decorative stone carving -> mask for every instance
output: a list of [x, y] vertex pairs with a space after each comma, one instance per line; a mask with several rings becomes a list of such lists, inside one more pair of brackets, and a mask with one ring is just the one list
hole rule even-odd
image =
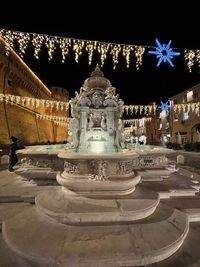
[[77, 103], [77, 106], [91, 106], [92, 103], [90, 99], [88, 98], [90, 97], [83, 96], [81, 97], [80, 97]]
[[92, 104], [94, 107], [94, 108], [98, 108], [102, 106], [103, 104], [103, 97], [102, 93], [98, 92], [94, 92], [91, 96], [91, 100]]
[[132, 172], [133, 170], [133, 164], [132, 160], [130, 161], [126, 161], [128, 162], [124, 161], [118, 162], [118, 168], [117, 173], [122, 174], [127, 174]]
[[141, 156], [135, 159], [133, 159], [133, 166], [136, 167], [148, 168], [157, 167], [165, 166], [168, 162], [168, 159], [163, 155], [158, 155], [154, 154], [156, 155], [146, 156]]
[[80, 165], [78, 164], [72, 164], [71, 162], [65, 161], [64, 164], [64, 168], [65, 172], [72, 174], [78, 174], [80, 169]]
[[45, 159], [43, 155], [42, 154], [40, 155], [36, 155], [38, 156], [34, 158], [33, 156], [25, 156], [27, 157], [23, 159], [22, 167], [25, 168], [51, 168], [53, 170], [60, 170], [62, 168], [63, 164], [62, 160], [61, 160], [55, 156], [50, 157], [49, 159]]
[[90, 167], [92, 174], [91, 172], [90, 179], [100, 181], [107, 180], [107, 170], [108, 162], [104, 160], [97, 160], [95, 161], [91, 161], [90, 163]]
[[112, 87], [108, 87], [105, 91], [106, 96], [105, 99], [112, 99], [115, 94], [116, 88]]

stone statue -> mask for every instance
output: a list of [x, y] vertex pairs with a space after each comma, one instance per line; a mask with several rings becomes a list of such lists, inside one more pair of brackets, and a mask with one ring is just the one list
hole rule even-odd
[[116, 88], [112, 87], [108, 87], [105, 91], [106, 95], [105, 99], [112, 99], [113, 98], [115, 94]]
[[72, 141], [73, 147], [76, 148], [78, 147], [79, 143], [79, 122], [78, 118], [73, 118], [70, 120], [69, 127], [71, 132], [71, 136], [70, 136]]
[[88, 128], [91, 129], [94, 125], [93, 117], [93, 113], [90, 113], [89, 115]]
[[102, 94], [101, 94], [98, 92], [94, 92], [91, 97], [92, 104], [93, 104], [95, 108], [98, 108], [103, 105], [103, 103]]

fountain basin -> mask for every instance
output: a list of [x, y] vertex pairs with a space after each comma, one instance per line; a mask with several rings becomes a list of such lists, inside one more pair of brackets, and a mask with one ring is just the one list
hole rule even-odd
[[133, 159], [139, 157], [137, 153], [129, 151], [125, 153], [123, 152], [100, 154], [87, 154], [64, 152], [59, 153], [58, 157], [64, 160], [64, 171], [57, 174], [57, 179], [58, 183], [64, 187], [81, 195], [88, 195], [92, 196], [97, 195], [113, 195], [111, 196], [120, 195], [124, 195], [132, 193], [135, 189], [135, 185], [139, 183], [140, 177], [133, 169]]

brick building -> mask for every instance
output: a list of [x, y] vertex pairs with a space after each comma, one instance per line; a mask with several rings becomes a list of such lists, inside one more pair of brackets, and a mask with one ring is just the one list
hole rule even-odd
[[[43, 114], [61, 117], [66, 117], [67, 113], [66, 109], [58, 110], [55, 108], [48, 109], [44, 106], [35, 107], [37, 105], [30, 106], [22, 105], [14, 101], [11, 103], [3, 101], [0, 104], [0, 120], [1, 124], [0, 131], [0, 145], [2, 146], [10, 143], [10, 136], [14, 135], [21, 139], [23, 139], [25, 144], [29, 144], [46, 143], [48, 140], [54, 143], [63, 142], [67, 137], [67, 132], [66, 125], [55, 125], [54, 121], [46, 120], [38, 120], [36, 114]], [[2, 38], [0, 38], [0, 94], [6, 94], [24, 97], [58, 101], [63, 101], [67, 102], [69, 100], [68, 91], [62, 88], [54, 87], [50, 90], [33, 72], [15, 52], [10, 48], [8, 54], [6, 48], [6, 44]]]

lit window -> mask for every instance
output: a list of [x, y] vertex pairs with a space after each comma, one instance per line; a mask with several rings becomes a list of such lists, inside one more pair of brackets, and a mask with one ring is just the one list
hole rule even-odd
[[193, 99], [193, 91], [189, 91], [188, 93], [187, 91], [187, 101], [192, 101]]
[[188, 112], [184, 112], [183, 115], [183, 119], [184, 121], [189, 119], [189, 113]]

